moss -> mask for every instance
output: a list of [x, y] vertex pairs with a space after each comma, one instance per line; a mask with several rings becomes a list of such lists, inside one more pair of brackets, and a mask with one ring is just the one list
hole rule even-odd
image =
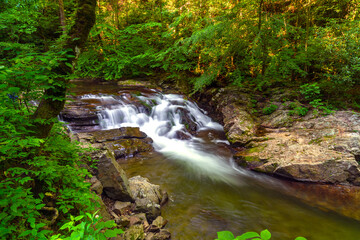
[[268, 144], [262, 144], [264, 145], [257, 146], [247, 150], [247, 153], [255, 153], [262, 152], [265, 148], [267, 145]]
[[255, 156], [243, 156], [243, 159], [247, 162], [260, 162], [260, 158]]

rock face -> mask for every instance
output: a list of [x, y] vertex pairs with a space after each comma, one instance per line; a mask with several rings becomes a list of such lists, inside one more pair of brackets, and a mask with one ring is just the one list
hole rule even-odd
[[74, 131], [80, 130], [84, 131], [93, 130], [99, 129], [99, 125], [97, 113], [96, 106], [79, 100], [80, 99], [71, 99], [74, 101], [67, 103], [66, 108], [60, 113], [60, 117], [63, 121], [70, 122], [69, 127]]
[[109, 151], [106, 151], [100, 158], [98, 164], [98, 178], [103, 186], [103, 190], [107, 196], [114, 200], [129, 201], [134, 201], [130, 189], [128, 180], [126, 175], [124, 171], [115, 160], [115, 159]]
[[[215, 110], [221, 114], [224, 125], [224, 129], [226, 133], [228, 141], [234, 145], [244, 145], [248, 143], [256, 133], [257, 127], [257, 119], [248, 112], [247, 105], [250, 101], [250, 97], [247, 93], [241, 92], [234, 88], [229, 88], [225, 89], [221, 89], [211, 98], [210, 103], [215, 109]], [[211, 95], [215, 93], [213, 93], [206, 93]]]
[[235, 146], [240, 145], [246, 149], [238, 152], [234, 156], [235, 161], [240, 165], [254, 170], [302, 181], [336, 184], [355, 185], [360, 186], [360, 170], [358, 162], [360, 158], [360, 114], [349, 111], [338, 111], [328, 116], [315, 116], [311, 113], [302, 118], [291, 117], [288, 110], [284, 108], [283, 104], [275, 102], [278, 107], [276, 111], [269, 115], [253, 117], [249, 106], [250, 98], [246, 93], [237, 92], [232, 89], [224, 89], [218, 91], [211, 100], [212, 104], [222, 116], [227, 136], [230, 142]]

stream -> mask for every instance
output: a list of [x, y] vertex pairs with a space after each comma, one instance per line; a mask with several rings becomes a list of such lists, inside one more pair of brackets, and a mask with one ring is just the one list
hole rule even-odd
[[[172, 234], [172, 239], [215, 239], [217, 231], [230, 230], [237, 236], [246, 231], [258, 231], [268, 229], [272, 234], [272, 239], [291, 240], [298, 236], [302, 236], [310, 240], [350, 240], [358, 239], [360, 235], [360, 222], [330, 211], [326, 211], [305, 203], [297, 198], [292, 197], [285, 181], [248, 171], [237, 167], [232, 160], [232, 154], [221, 125], [215, 122], [201, 109], [193, 102], [188, 100], [183, 96], [175, 94], [163, 94], [157, 90], [112, 89], [101, 89], [97, 88], [88, 92], [82, 91], [75, 92], [82, 101], [90, 103], [96, 101], [96, 108], [101, 129], [110, 129], [122, 127], [137, 127], [153, 139], [153, 143], [156, 153], [148, 156], [131, 158], [120, 162], [129, 177], [141, 175], [168, 192], [170, 200], [162, 209], [162, 216], [169, 221], [166, 227]], [[316, 192], [312, 194], [316, 197]]]

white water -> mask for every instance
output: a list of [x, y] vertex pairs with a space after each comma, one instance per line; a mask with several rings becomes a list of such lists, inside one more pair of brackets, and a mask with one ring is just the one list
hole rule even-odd
[[[118, 104], [105, 107], [99, 107], [99, 114], [100, 124], [103, 129], [111, 129], [123, 127], [138, 127], [152, 139], [155, 150], [163, 154], [170, 160], [177, 161], [185, 166], [199, 177], [206, 177], [216, 181], [220, 181], [232, 184], [240, 184], [238, 177], [244, 171], [236, 169], [233, 166], [231, 157], [227, 157], [209, 150], [209, 143], [206, 143], [206, 147], [203, 139], [191, 135], [187, 129], [186, 123], [196, 127], [196, 132], [204, 131], [208, 130], [223, 131], [223, 127], [219, 124], [213, 121], [194, 103], [185, 99], [181, 95], [169, 94], [164, 95], [157, 93], [151, 96], [136, 96], [135, 104], [129, 104], [129, 100], [127, 96], [122, 96], [118, 98], [107, 96], [85, 95], [81, 98], [97, 99], [103, 101], [118, 101]], [[216, 148], [216, 144], [220, 144], [229, 143], [225, 140], [213, 139], [211, 144]], [[179, 139], [179, 135], [185, 137], [187, 140]]]

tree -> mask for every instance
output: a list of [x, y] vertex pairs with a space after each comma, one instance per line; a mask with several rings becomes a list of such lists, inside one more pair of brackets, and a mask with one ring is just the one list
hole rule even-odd
[[60, 62], [58, 67], [54, 70], [58, 77], [52, 86], [46, 89], [40, 102], [35, 112], [32, 117], [34, 120], [34, 135], [40, 138], [46, 138], [48, 135], [53, 125], [53, 119], [57, 117], [64, 106], [67, 87], [70, 80], [66, 76], [72, 72], [72, 66], [76, 64], [76, 60], [83, 48], [91, 29], [95, 23], [96, 16], [95, 12], [96, 6], [96, 0], [78, 0], [78, 9], [76, 13], [74, 24], [69, 31], [67, 38], [63, 46], [63, 50], [67, 52], [67, 60]]

